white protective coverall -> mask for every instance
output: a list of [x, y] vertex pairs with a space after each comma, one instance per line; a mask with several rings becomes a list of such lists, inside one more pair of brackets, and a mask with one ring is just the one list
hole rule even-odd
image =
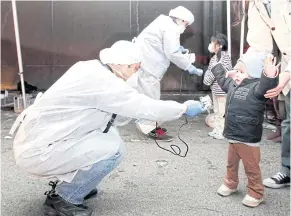
[[[170, 16], [160, 15], [139, 34], [137, 38], [133, 39], [135, 43], [137, 43], [141, 50], [143, 55], [143, 61], [140, 69], [137, 73], [137, 80], [135, 83], [139, 86], [131, 86], [142, 92], [146, 95], [156, 100], [160, 99], [160, 82], [169, 67], [171, 62], [180, 68], [186, 71], [195, 60], [195, 54], [184, 54], [179, 50], [180, 46], [180, 29]], [[151, 122], [144, 120], [139, 120], [137, 126], [145, 135], [155, 128], [156, 124], [155, 122]], [[189, 20], [189, 26], [194, 22], [194, 17], [191, 12], [183, 7], [179, 12], [186, 10], [190, 13], [187, 13], [180, 15], [186, 17], [185, 21]]]
[[110, 129], [108, 133], [102, 133], [111, 117], [112, 113], [126, 117], [140, 119], [138, 118], [148, 119], [154, 121], [166, 121], [178, 119], [184, 114], [188, 106], [172, 101], [165, 101], [155, 100], [137, 92], [124, 81], [111, 72], [107, 67], [97, 60], [79, 62], [74, 65], [49, 89], [31, 106], [21, 114], [18, 120], [22, 121], [16, 134], [13, 147], [17, 164], [29, 173], [42, 177], [53, 178], [57, 178], [62, 181], [71, 182], [75, 175], [79, 169], [88, 169], [96, 162], [107, 159], [116, 154], [122, 141], [115, 124]]

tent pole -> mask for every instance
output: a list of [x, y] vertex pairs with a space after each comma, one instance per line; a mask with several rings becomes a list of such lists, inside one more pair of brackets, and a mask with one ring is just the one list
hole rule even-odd
[[24, 83], [23, 72], [23, 65], [21, 51], [20, 41], [19, 32], [18, 20], [17, 13], [16, 1], [14, 0], [12, 0], [12, 9], [13, 13], [14, 27], [16, 41], [17, 53], [18, 58], [19, 72], [21, 84], [22, 90], [23, 100], [23, 104], [24, 110], [26, 107], [26, 96]]

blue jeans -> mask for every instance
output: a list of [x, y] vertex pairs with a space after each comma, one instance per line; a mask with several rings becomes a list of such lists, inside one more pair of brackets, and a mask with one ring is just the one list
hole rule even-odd
[[74, 178], [71, 183], [63, 182], [57, 186], [57, 194], [67, 201], [73, 204], [77, 205], [82, 204], [86, 195], [91, 191], [96, 188], [99, 183], [103, 180], [103, 178], [119, 165], [123, 158], [124, 154], [124, 147], [122, 143], [117, 153], [112, 157], [106, 160], [100, 161], [92, 165], [92, 167], [88, 170], [79, 170]]
[[286, 96], [285, 97], [286, 115], [286, 119], [281, 123], [282, 131], [282, 137], [281, 156], [281, 161], [282, 165], [281, 172], [287, 175], [288, 176], [290, 176], [290, 93]]

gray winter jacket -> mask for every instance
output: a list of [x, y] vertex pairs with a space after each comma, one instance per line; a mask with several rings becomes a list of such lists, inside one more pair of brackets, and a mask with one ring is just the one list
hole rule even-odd
[[225, 125], [223, 135], [228, 139], [239, 141], [243, 143], [256, 143], [261, 141], [262, 133], [263, 129], [262, 125], [264, 120], [264, 116], [266, 97], [265, 99], [264, 95], [268, 90], [276, 87], [278, 82], [278, 77], [272, 78], [267, 77], [262, 73], [261, 79], [244, 79], [239, 86], [230, 78], [225, 78], [226, 69], [221, 65], [223, 64], [219, 63], [211, 69], [212, 72], [223, 91], [227, 92], [227, 98], [225, 114]]

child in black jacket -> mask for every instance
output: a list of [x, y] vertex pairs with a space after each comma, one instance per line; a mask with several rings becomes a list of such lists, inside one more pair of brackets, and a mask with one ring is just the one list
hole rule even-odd
[[250, 207], [256, 207], [263, 201], [264, 185], [263, 187], [260, 166], [260, 149], [259, 144], [262, 136], [265, 104], [266, 100], [263, 95], [270, 89], [276, 87], [278, 80], [278, 65], [276, 66], [276, 59], [271, 55], [266, 58], [264, 53], [251, 52], [244, 55], [238, 61], [235, 67], [236, 71], [235, 75], [231, 78], [227, 77], [226, 71], [220, 63], [213, 67], [212, 71], [221, 87], [227, 94], [227, 99], [225, 115], [225, 125], [223, 135], [229, 141], [227, 173], [224, 179], [224, 183], [217, 191], [220, 196], [228, 196], [237, 190], [238, 182], [238, 169], [240, 158], [242, 160], [248, 180], [248, 193], [243, 200], [243, 204]]

